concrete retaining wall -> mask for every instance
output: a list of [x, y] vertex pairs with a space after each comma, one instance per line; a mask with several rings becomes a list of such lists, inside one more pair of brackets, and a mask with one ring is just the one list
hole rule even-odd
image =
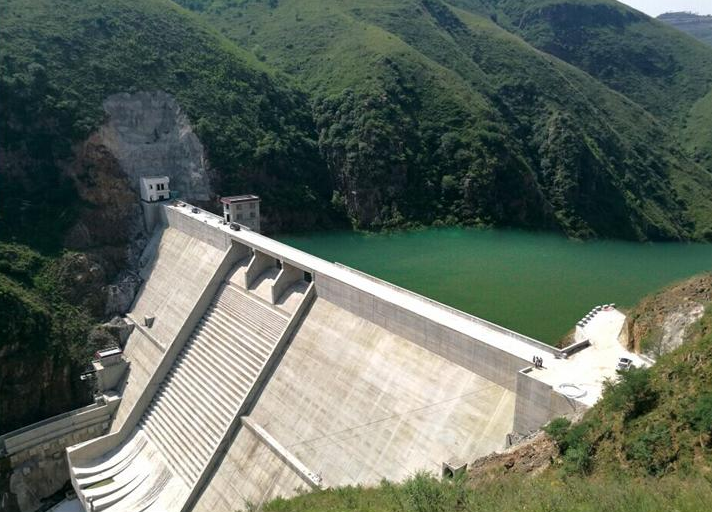
[[112, 396], [102, 401], [37, 423], [7, 434], [0, 438], [0, 455], [6, 459], [10, 468], [10, 492], [21, 512], [30, 512], [39, 508], [43, 499], [61, 490], [70, 479], [69, 469], [64, 455], [67, 447], [80, 443], [104, 434], [108, 431], [112, 416], [120, 401], [120, 397]]
[[518, 372], [529, 364], [527, 361], [430, 320], [403, 309], [396, 304], [391, 303], [327, 276], [319, 274], [314, 277], [318, 296], [417, 344], [499, 385], [511, 390], [516, 390]]
[[586, 409], [585, 405], [575, 400], [564, 396], [555, 390], [549, 385], [534, 378], [532, 374], [536, 369], [529, 367], [519, 371], [517, 380], [515, 409], [513, 430], [520, 434], [527, 434], [537, 430], [554, 418], [568, 415]]

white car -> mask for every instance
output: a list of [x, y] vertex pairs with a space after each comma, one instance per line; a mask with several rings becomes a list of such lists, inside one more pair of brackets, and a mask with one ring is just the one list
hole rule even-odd
[[634, 367], [633, 361], [631, 359], [624, 357], [619, 358], [616, 369], [617, 368], [618, 371], [624, 371], [629, 370], [629, 369]]

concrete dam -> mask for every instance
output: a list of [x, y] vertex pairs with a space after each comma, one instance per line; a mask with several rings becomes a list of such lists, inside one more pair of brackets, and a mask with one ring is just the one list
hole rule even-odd
[[120, 382], [108, 433], [67, 449], [70, 478], [86, 511], [185, 511], [234, 512], [303, 490], [403, 479], [420, 470], [445, 474], [480, 456], [505, 448], [512, 433], [527, 434], [553, 418], [592, 404], [600, 393], [600, 372], [588, 379], [579, 355], [588, 351], [589, 339], [562, 351], [338, 264], [317, 258], [247, 229], [234, 231], [217, 216], [181, 203], [156, 205], [154, 233], [142, 259], [144, 283], [126, 319], [134, 326], [123, 352], [129, 367]]

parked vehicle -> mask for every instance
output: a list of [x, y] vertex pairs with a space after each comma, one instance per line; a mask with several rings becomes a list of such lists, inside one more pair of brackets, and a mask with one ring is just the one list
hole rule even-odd
[[625, 357], [621, 357], [618, 361], [617, 366], [617, 370], [620, 371], [625, 371], [630, 369], [634, 367], [633, 362], [631, 359]]

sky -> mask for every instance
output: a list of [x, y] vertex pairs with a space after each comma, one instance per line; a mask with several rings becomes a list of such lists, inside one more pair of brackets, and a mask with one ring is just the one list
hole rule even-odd
[[656, 16], [666, 12], [690, 11], [700, 14], [712, 14], [712, 0], [618, 0], [652, 16]]

